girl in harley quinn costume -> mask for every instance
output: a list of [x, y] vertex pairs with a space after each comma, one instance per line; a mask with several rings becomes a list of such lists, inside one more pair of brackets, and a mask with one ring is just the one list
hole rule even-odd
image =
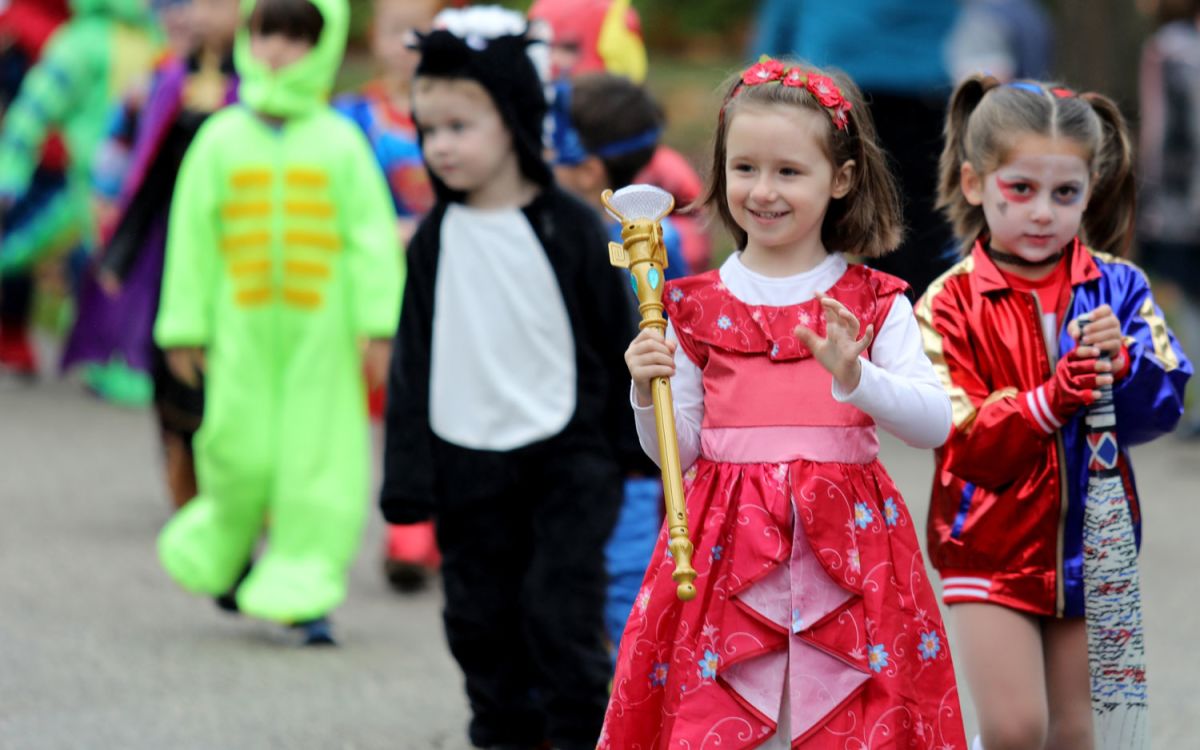
[[[1135, 525], [1141, 520], [1126, 448], [1173, 430], [1181, 413], [1183, 388], [1193, 369], [1167, 328], [1140, 268], [1102, 251], [1124, 249], [1132, 229], [1134, 185], [1130, 144], [1118, 108], [1107, 98], [1026, 81], [1003, 85], [983, 75], [962, 82], [950, 100], [938, 198], [963, 243], [964, 259], [931, 285], [917, 307], [926, 350], [953, 403], [953, 429], [939, 452], [928, 526], [930, 560], [939, 571], [956, 626], [956, 655], [963, 661], [981, 726], [976, 749], [1092, 748], [1093, 737], [1082, 568], [1082, 521], [1089, 463], [1084, 413], [1101, 385], [1112, 383], [1120, 454], [1114, 457], [1125, 483]], [[1082, 339], [1077, 320], [1089, 320]]]
[[843, 252], [876, 258], [897, 246], [901, 233], [898, 197], [861, 94], [848, 78], [766, 58], [732, 81], [720, 116], [706, 204], [716, 210], [740, 248], [720, 269], [667, 284], [665, 300], [671, 322], [666, 338], [647, 329], [626, 350], [639, 435], [648, 456], [659, 456], [648, 382], [655, 376], [671, 376], [685, 485], [699, 596], [688, 602], [678, 601], [664, 531], [622, 638], [600, 749], [753, 748], [965, 748], [963, 726], [946, 636], [910, 517], [895, 486], [877, 459], [877, 423], [916, 447], [933, 448], [945, 441], [950, 425], [950, 403], [923, 351], [904, 281], [848, 262]]

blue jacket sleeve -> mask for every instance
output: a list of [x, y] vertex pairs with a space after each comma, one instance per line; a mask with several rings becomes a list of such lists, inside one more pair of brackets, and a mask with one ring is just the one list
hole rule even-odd
[[1193, 372], [1193, 367], [1166, 323], [1161, 311], [1154, 301], [1147, 281], [1140, 269], [1128, 268], [1121, 295], [1114, 294], [1114, 311], [1122, 323], [1125, 344], [1130, 358], [1130, 370], [1114, 387], [1114, 392], [1119, 440], [1122, 446], [1131, 446], [1147, 442], [1175, 429], [1183, 410], [1184, 389]]
[[682, 251], [682, 240], [678, 231], [669, 219], [665, 219], [662, 223], [664, 244], [667, 254], [668, 264], [664, 272], [665, 280], [672, 280], [690, 275], [691, 271]]

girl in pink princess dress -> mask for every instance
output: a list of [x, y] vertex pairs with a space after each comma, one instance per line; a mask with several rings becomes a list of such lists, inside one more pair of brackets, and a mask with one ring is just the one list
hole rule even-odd
[[699, 594], [692, 602], [678, 601], [664, 531], [622, 638], [613, 689], [599, 745], [602, 750], [965, 748], [962, 717], [946, 635], [908, 510], [878, 458], [877, 424], [918, 448], [939, 447], [950, 431], [951, 406], [924, 351], [904, 281], [847, 261], [843, 252], [876, 258], [897, 246], [902, 233], [898, 196], [861, 95], [851, 80], [811, 68], [764, 58], [731, 83], [720, 115], [706, 206], [715, 209], [741, 248], [717, 270], [670, 283], [665, 296], [671, 324], [666, 338], [647, 329], [627, 349], [639, 435], [649, 456], [659, 456], [648, 383], [656, 376], [672, 376], [681, 459]]

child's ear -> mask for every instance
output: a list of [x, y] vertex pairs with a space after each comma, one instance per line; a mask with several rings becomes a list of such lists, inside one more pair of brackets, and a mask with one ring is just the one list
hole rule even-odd
[[831, 198], [838, 199], [845, 197], [849, 192], [853, 184], [855, 174], [856, 164], [855, 160], [849, 159], [841, 164], [833, 176], [833, 182], [831, 192]]
[[964, 161], [961, 167], [960, 174], [960, 187], [965, 198], [970, 205], [979, 206], [983, 203], [982, 177], [968, 161]]
[[594, 155], [590, 155], [578, 166], [588, 189], [598, 193], [610, 187], [607, 170], [602, 159]]

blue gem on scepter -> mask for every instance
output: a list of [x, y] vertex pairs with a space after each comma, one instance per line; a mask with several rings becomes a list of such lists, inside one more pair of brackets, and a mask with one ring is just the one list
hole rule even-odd
[[631, 271], [630, 275], [632, 286], [633, 291], [636, 296], [638, 293], [638, 283], [636, 275]]
[[657, 268], [653, 267], [649, 269], [647, 276], [651, 289], [657, 290], [661, 280], [661, 274]]

